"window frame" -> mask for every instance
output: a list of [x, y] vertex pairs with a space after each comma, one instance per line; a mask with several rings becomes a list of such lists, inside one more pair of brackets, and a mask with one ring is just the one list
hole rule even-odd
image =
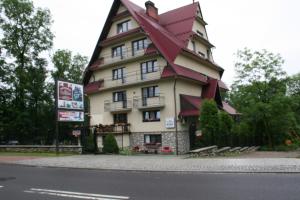
[[147, 78], [143, 75], [145, 75], [149, 73], [153, 73], [158, 71], [159, 67], [158, 68], [158, 63], [157, 59], [153, 60], [147, 61], [141, 63], [140, 65], [141, 73], [141, 79], [143, 80]]
[[[132, 41], [132, 54], [133, 56], [136, 54], [134, 53], [143, 49], [146, 49], [147, 48], [149, 44], [147, 38], [143, 38], [138, 40]], [[142, 48], [140, 48], [140, 44], [138, 43], [142, 42]], [[137, 42], [137, 49], [135, 49], [135, 45]]]
[[117, 24], [117, 34], [119, 34], [129, 31], [130, 27], [130, 24], [129, 24], [131, 20], [128, 20], [121, 22]]
[[[118, 80], [122, 79], [123, 80], [125, 78], [124, 73], [125, 69], [124, 71], [125, 67], [121, 67], [119, 68], [113, 69], [112, 72], [112, 80]], [[121, 77], [119, 77], [119, 70], [120, 72]]]
[[[125, 44], [121, 44], [123, 45], [116, 46], [112, 48], [112, 58], [121, 57], [121, 60], [124, 56], [125, 46]], [[119, 51], [116, 49], [120, 48], [120, 51]], [[120, 53], [120, 55], [117, 54]], [[115, 52], [116, 51], [116, 54]]]
[[[115, 113], [117, 114], [113, 114], [113, 120], [114, 124], [126, 123], [127, 125], [128, 121], [128, 117], [127, 113]], [[125, 115], [124, 122], [122, 122], [123, 118], [120, 122], [120, 119], [124, 117]], [[123, 117], [120, 117], [121, 116]]]
[[[161, 144], [162, 142], [162, 135], [160, 134], [145, 134], [144, 137], [144, 144], [159, 144], [157, 143]], [[150, 142], [149, 142], [145, 142], [148, 140], [145, 138], [149, 137]], [[156, 142], [151, 142], [152, 141], [154, 140], [152, 139], [150, 138], [156, 138], [154, 139], [155, 141]]]
[[[112, 93], [113, 97], [111, 98], [113, 98], [113, 102], [115, 103], [118, 102], [122, 102], [127, 101], [127, 95], [125, 90], [121, 91], [117, 91]], [[117, 93], [117, 97], [116, 95]], [[118, 98], [115, 98], [116, 97]]]
[[[158, 85], [154, 85], [156, 86], [143, 87], [142, 90], [142, 96], [143, 100], [145, 98], [150, 98], [159, 97], [160, 95], [160, 90]], [[144, 94], [145, 94], [144, 90], [147, 90], [146, 95], [145, 97]]]
[[[161, 119], [161, 111], [159, 110], [149, 110], [147, 111], [143, 111], [143, 122], [159, 122]], [[152, 120], [151, 117], [150, 118], [151, 114], [155, 116], [154, 117]], [[148, 116], [146, 119], [146, 115], [148, 112]]]

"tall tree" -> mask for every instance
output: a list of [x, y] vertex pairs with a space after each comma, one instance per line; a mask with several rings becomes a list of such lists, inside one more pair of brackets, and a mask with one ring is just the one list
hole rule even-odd
[[54, 54], [52, 58], [52, 62], [54, 65], [54, 71], [52, 72], [52, 76], [54, 79], [59, 78], [68, 80], [73, 82], [80, 83], [82, 82], [83, 73], [84, 69], [88, 62], [88, 61], [87, 57], [77, 54], [73, 56], [71, 51], [67, 50], [57, 50]]
[[201, 107], [200, 116], [200, 125], [206, 145], [210, 145], [217, 144], [214, 142], [217, 142], [219, 128], [218, 109], [215, 101], [213, 100], [204, 100]]
[[49, 10], [39, 8], [35, 8], [32, 2], [28, 0], [2, 0], [0, 3], [0, 29], [3, 34], [0, 40], [1, 49], [5, 56], [5, 68], [9, 68], [10, 73], [9, 81], [6, 85], [11, 89], [12, 95], [12, 99], [13, 111], [10, 115], [12, 123], [8, 126], [10, 130], [6, 130], [10, 135], [14, 135], [23, 143], [33, 142], [31, 140], [40, 132], [41, 128], [38, 124], [42, 108], [48, 95], [43, 95], [46, 88], [45, 78], [46, 80], [46, 59], [42, 57], [43, 52], [49, 50], [52, 46], [53, 35], [50, 29], [52, 22]]
[[289, 101], [286, 95], [286, 87], [287, 79], [286, 74], [281, 67], [283, 60], [280, 55], [269, 52], [265, 50], [259, 51], [252, 51], [248, 49], [243, 49], [245, 50], [238, 51], [236, 64], [235, 66], [237, 74], [236, 80], [232, 87], [232, 91], [230, 95], [230, 99], [243, 115], [243, 119], [249, 126], [256, 139], [256, 143], [260, 145], [268, 144], [272, 148], [277, 144], [281, 144], [292, 126], [291, 122], [294, 121]]

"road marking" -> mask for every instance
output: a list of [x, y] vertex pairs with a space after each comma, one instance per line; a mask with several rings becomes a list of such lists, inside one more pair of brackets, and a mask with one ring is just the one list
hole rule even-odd
[[123, 196], [105, 195], [101, 194], [83, 193], [66, 191], [56, 190], [43, 189], [33, 188], [29, 189], [31, 190], [26, 190], [23, 192], [30, 193], [43, 194], [55, 196], [66, 197], [76, 198], [83, 199], [102, 200], [114, 200], [129, 199], [129, 197]]
[[0, 188], [3, 188], [5, 186], [0, 186]]

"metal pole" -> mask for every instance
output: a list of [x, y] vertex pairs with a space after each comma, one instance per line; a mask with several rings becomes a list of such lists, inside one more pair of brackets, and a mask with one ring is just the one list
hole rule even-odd
[[55, 131], [56, 144], [55, 142], [56, 148], [56, 155], [60, 154], [59, 153], [59, 126], [58, 111], [58, 103], [57, 90], [58, 86], [57, 83], [57, 79], [55, 79], [55, 92], [54, 90], [55, 98], [55, 122], [56, 126]]
[[175, 76], [174, 86], [173, 90], [174, 96], [174, 108], [175, 114], [174, 118], [175, 124], [175, 137], [176, 151], [176, 155], [179, 155], [178, 140], [178, 133], [177, 118], [177, 110], [176, 91], [177, 77]]

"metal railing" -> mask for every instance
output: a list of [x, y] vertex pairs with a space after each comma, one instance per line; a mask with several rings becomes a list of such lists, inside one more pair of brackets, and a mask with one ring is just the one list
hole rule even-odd
[[133, 106], [132, 107], [133, 103], [132, 105], [132, 100], [128, 99], [124, 101], [114, 102], [107, 100], [104, 102], [104, 110], [107, 112], [115, 112], [122, 111], [131, 110]]
[[114, 80], [110, 77], [104, 78], [104, 82], [103, 87], [104, 88], [118, 87], [119, 86], [132, 84], [142, 82], [160, 79], [163, 68], [161, 67], [157, 67], [157, 71], [149, 73], [143, 73], [142, 75], [140, 70], [136, 71], [129, 72], [123, 75], [124, 77], [120, 79]]
[[102, 54], [100, 58], [98, 59], [103, 59], [103, 63], [101, 64], [102, 66], [105, 65], [113, 64], [114, 63], [124, 61], [130, 59], [132, 59], [145, 55], [146, 50], [147, 48], [139, 50], [133, 51], [133, 49], [131, 48], [127, 48], [125, 47], [122, 52], [121, 55], [115, 56], [111, 53]]
[[159, 95], [161, 96], [147, 98], [147, 97], [136, 98], [135, 100], [137, 103], [137, 107], [138, 109], [155, 108], [160, 108], [165, 106], [165, 96]]

